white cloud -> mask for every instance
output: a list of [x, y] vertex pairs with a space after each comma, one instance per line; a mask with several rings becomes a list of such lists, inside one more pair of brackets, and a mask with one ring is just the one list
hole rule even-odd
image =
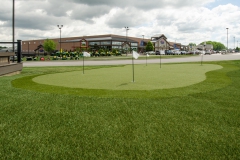
[[[238, 18], [240, 15], [240, 7], [232, 4], [222, 5], [217, 6], [211, 9], [204, 7], [208, 4], [216, 0], [177, 0], [173, 1], [163, 0], [123, 0], [119, 1], [113, 0], [61, 0], [38, 0], [32, 1], [20, 0], [16, 2], [15, 16], [16, 22], [16, 39], [23, 39], [21, 40], [44, 38], [59, 38], [59, 30], [56, 25], [63, 24], [62, 35], [64, 37], [88, 35], [114, 34], [121, 35], [126, 35], [124, 26], [130, 27], [128, 34], [130, 36], [142, 37], [143, 33], [145, 38], [149, 38], [156, 34], [165, 34], [169, 41], [176, 41], [186, 45], [191, 42], [198, 43], [206, 40], [219, 41], [226, 45], [226, 27], [229, 27], [229, 38], [235, 36], [237, 42], [238, 36], [240, 42], [240, 24]], [[12, 31], [11, 27], [12, 23], [12, 3], [7, 0], [0, 0], [2, 6], [0, 12], [0, 41], [12, 41], [11, 37]], [[229, 47], [233, 46], [233, 42], [229, 42]]]

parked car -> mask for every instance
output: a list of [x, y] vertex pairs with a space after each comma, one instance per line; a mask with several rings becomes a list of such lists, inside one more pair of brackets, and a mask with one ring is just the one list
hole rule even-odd
[[165, 50], [165, 55], [168, 55], [169, 50]]
[[172, 55], [173, 54], [172, 50], [165, 50], [165, 55]]
[[212, 53], [212, 51], [211, 50], [207, 50], [206, 52], [205, 50], [205, 55], [208, 55], [206, 54], [211, 55]]
[[147, 51], [149, 52], [145, 52], [145, 54], [154, 55], [156, 53], [153, 51]]
[[180, 55], [182, 53], [178, 50], [173, 50], [173, 55]]
[[185, 51], [180, 51], [180, 52], [182, 55], [188, 53]]
[[156, 55], [160, 55], [160, 51], [156, 51], [156, 53], [155, 51]]
[[10, 58], [10, 62], [11, 60], [12, 62], [14, 57], [14, 61], [17, 61], [17, 56], [11, 56]]
[[226, 50], [222, 50], [221, 53], [222, 54], [226, 54], [228, 52]]

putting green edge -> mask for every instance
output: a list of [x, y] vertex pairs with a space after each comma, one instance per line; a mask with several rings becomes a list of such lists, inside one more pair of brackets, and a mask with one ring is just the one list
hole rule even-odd
[[231, 79], [226, 74], [232, 71], [240, 69], [234, 65], [226, 64], [220, 64], [223, 68], [218, 70], [212, 71], [206, 73], [206, 79], [202, 82], [192, 85], [185, 87], [176, 88], [170, 89], [146, 90], [115, 90], [93, 89], [70, 88], [66, 87], [56, 86], [41, 84], [32, 81], [33, 78], [45, 74], [40, 74], [29, 76], [19, 78], [12, 81], [12, 86], [20, 89], [29, 90], [46, 93], [57, 94], [76, 95], [86, 97], [115, 97], [124, 98], [160, 98], [169, 97], [182, 96], [186, 96], [190, 94], [201, 93], [207, 92], [215, 90], [222, 88], [231, 84]]

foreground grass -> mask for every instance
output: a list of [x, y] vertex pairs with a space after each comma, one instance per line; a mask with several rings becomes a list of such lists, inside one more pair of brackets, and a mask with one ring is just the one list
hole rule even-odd
[[[29, 77], [33, 77], [36, 75], [70, 71], [78, 71], [80, 67], [57, 67], [43, 68], [24, 68], [23, 74], [10, 77], [1, 77], [0, 82], [1, 86], [0, 95], [1, 102], [0, 109], [0, 156], [3, 159], [238, 159], [240, 155], [240, 139], [240, 108], [239, 93], [240, 83], [240, 61], [230, 61], [228, 62], [217, 62], [211, 63], [222, 65], [223, 69], [207, 73], [207, 79], [203, 82], [197, 85], [174, 89], [140, 92], [127, 91], [121, 92], [117, 92], [112, 96], [113, 92], [105, 90], [83, 90], [79, 91], [66, 88], [52, 87], [38, 84], [31, 82]], [[23, 83], [20, 85], [21, 80], [28, 80], [29, 83]], [[13, 85], [20, 88], [13, 88], [11, 81], [13, 81]], [[106, 96], [100, 96], [105, 93]]]

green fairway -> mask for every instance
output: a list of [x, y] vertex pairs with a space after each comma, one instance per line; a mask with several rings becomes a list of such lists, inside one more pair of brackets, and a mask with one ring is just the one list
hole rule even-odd
[[180, 64], [164, 65], [160, 68], [158, 64], [147, 65], [135, 65], [134, 72], [134, 84], [133, 81], [133, 73], [132, 66], [130, 65], [119, 67], [106, 68], [94, 69], [88, 71], [84, 74], [80, 71], [68, 72], [52, 74], [44, 75], [33, 78], [33, 81], [38, 83], [57, 86], [61, 86], [75, 88], [99, 89], [122, 90], [147, 90], [162, 89], [175, 88], [187, 86], [198, 83], [206, 79], [205, 73], [209, 71], [216, 70], [222, 68], [221, 66], [217, 65], [207, 64], [202, 66], [198, 64]]
[[[164, 64], [161, 69], [156, 65], [135, 65], [135, 83], [132, 82], [132, 66], [89, 66], [85, 68], [85, 75], [82, 74], [82, 67], [46, 67], [24, 68], [20, 75], [0, 77], [0, 155], [1, 159], [200, 159], [239, 159], [240, 155], [240, 81], [240, 61], [226, 61], [222, 62], [209, 62], [202, 65], [196, 63], [174, 64]], [[180, 84], [174, 84], [162, 89], [153, 87], [159, 87], [153, 80], [141, 75], [143, 73], [154, 78], [163, 77], [167, 78], [171, 76], [173, 80], [169, 80]], [[76, 87], [83, 78], [85, 83], [90, 81], [92, 85]], [[104, 76], [108, 76], [109, 86], [105, 83], [105, 79], [99, 79]], [[138, 85], [138, 87], [127, 90], [128, 85]], [[125, 84], [118, 88], [109, 88], [118, 84]], [[94, 74], [101, 83], [95, 84]], [[141, 80], [155, 83], [150, 86]], [[158, 84], [165, 83], [159, 78]], [[143, 89], [147, 86], [153, 89]], [[178, 82], [179, 78], [185, 82]], [[62, 82], [66, 86], [60, 86]], [[171, 73], [166, 73], [169, 69]], [[103, 73], [112, 73], [109, 75]]]

